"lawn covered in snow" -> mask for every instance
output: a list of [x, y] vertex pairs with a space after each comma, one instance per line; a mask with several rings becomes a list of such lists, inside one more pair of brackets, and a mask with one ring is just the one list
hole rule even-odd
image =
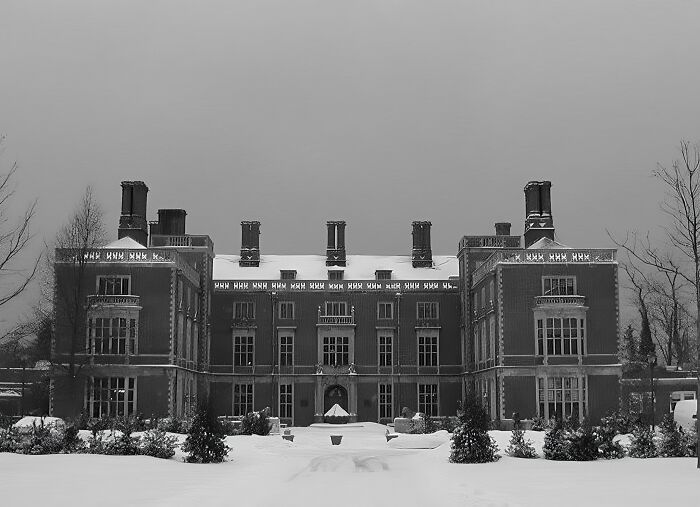
[[[469, 465], [449, 463], [450, 437], [444, 432], [425, 436], [403, 435], [386, 443], [385, 426], [372, 423], [359, 425], [293, 428], [294, 442], [285, 441], [279, 435], [227, 437], [227, 444], [233, 448], [226, 463], [205, 465], [183, 464], [181, 452], [169, 461], [141, 456], [67, 455], [29, 456], [0, 453], [0, 506], [24, 505], [173, 506], [235, 505], [240, 506], [415, 506], [531, 506], [548, 504], [572, 506], [654, 505], [697, 506], [700, 475], [693, 458], [625, 459], [577, 463], [509, 458], [504, 452], [511, 432], [491, 431], [501, 450], [502, 460], [489, 464]], [[541, 454], [544, 432], [526, 432]], [[331, 446], [330, 433], [343, 433], [341, 446]], [[437, 447], [430, 449], [409, 449], [411, 442], [417, 447]]]

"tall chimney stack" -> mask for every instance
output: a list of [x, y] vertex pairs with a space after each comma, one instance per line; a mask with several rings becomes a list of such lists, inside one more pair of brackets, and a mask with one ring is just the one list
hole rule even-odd
[[260, 250], [259, 245], [260, 225], [260, 221], [241, 221], [241, 228], [242, 237], [241, 244], [241, 252], [239, 265], [243, 267], [258, 267], [260, 262]]
[[185, 235], [185, 225], [187, 212], [183, 209], [158, 209], [158, 222], [159, 226], [158, 228], [159, 234], [166, 235], [172, 235], [181, 236]]
[[419, 267], [432, 267], [433, 265], [432, 259], [431, 240], [430, 234], [432, 225], [430, 221], [412, 221], [412, 228], [413, 243], [412, 254], [412, 264], [414, 268]]
[[146, 217], [147, 211], [147, 198], [148, 188], [143, 181], [121, 181], [122, 193], [122, 207], [118, 231], [118, 240], [128, 236], [144, 246], [147, 246], [148, 238], [148, 233]]
[[509, 236], [510, 234], [511, 227], [511, 223], [507, 222], [498, 222], [500, 223], [495, 223], [495, 234], [498, 236]]
[[346, 266], [346, 256], [345, 235], [346, 221], [327, 221], [327, 233], [326, 266]]
[[526, 248], [541, 239], [545, 237], [553, 240], [555, 231], [553, 223], [553, 218], [551, 210], [551, 181], [530, 181], [524, 188], [525, 196], [526, 214], [524, 238]]

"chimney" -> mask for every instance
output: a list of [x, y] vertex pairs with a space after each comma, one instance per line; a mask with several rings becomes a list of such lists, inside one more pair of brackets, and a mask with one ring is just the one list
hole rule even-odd
[[147, 205], [147, 198], [148, 188], [143, 181], [121, 181], [122, 193], [122, 207], [118, 231], [118, 240], [128, 236], [144, 246], [147, 246], [148, 235], [148, 231], [146, 219]]
[[258, 267], [260, 262], [259, 238], [260, 232], [260, 221], [242, 221], [241, 224], [241, 251], [239, 265], [242, 267]]
[[346, 226], [346, 221], [327, 221], [327, 238], [328, 236], [326, 255], [327, 255], [326, 264], [328, 266], [346, 266], [345, 228]]
[[412, 264], [414, 268], [419, 267], [433, 267], [432, 259], [431, 240], [430, 236], [431, 226], [432, 225], [430, 221], [412, 221], [412, 228], [413, 243], [412, 254]]
[[185, 235], [185, 221], [187, 213], [184, 209], [158, 209], [158, 234], [167, 235], [181, 236]]
[[498, 236], [508, 236], [510, 235], [511, 223], [507, 222], [498, 222], [500, 223], [495, 223], [495, 234]]
[[525, 196], [526, 214], [524, 238], [526, 248], [541, 239], [545, 237], [553, 240], [555, 232], [551, 210], [551, 181], [530, 181], [524, 188]]

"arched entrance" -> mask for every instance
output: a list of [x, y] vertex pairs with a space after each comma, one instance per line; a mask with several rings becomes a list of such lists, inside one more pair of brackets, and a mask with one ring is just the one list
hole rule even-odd
[[329, 411], [334, 406], [332, 405], [337, 404], [345, 410], [349, 412], [348, 401], [348, 394], [346, 388], [340, 385], [333, 385], [326, 388], [324, 395], [324, 413]]

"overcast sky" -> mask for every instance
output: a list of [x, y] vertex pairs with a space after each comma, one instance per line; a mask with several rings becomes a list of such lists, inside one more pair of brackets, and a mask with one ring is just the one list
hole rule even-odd
[[[42, 238], [50, 239], [90, 183], [103, 204], [110, 233], [116, 237], [122, 179], [142, 179], [149, 185], [149, 219], [155, 219], [157, 208], [186, 208], [188, 233], [209, 233], [219, 254], [239, 251], [241, 219], [262, 221], [262, 253], [324, 253], [326, 219], [346, 219], [348, 253], [410, 253], [410, 221], [424, 218], [433, 221], [433, 252], [452, 255], [462, 234], [490, 234], [496, 221], [512, 221], [514, 234], [522, 234], [524, 219], [523, 185], [533, 179], [551, 179], [554, 220], [559, 240], [573, 246], [611, 246], [605, 231], [656, 228], [662, 221], [657, 204], [664, 194], [650, 175], [657, 162], [671, 164], [680, 139], [700, 140], [700, 2], [692, 0], [480, 1], [337, 0], [163, 1], [1, 1], [0, 10], [0, 131], [8, 136], [0, 162], [1, 173], [16, 159], [20, 166], [16, 207], [38, 197], [37, 252]], [[7, 309], [0, 320], [13, 320]]]

